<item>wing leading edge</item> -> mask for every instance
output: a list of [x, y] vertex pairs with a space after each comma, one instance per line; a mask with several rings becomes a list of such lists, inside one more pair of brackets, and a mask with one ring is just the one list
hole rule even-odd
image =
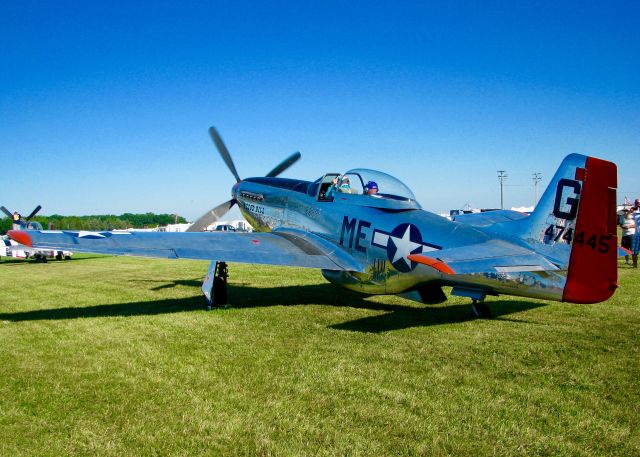
[[284, 230], [265, 233], [214, 233], [210, 232], [182, 233], [109, 231], [96, 232], [84, 231], [27, 231], [13, 230], [8, 233], [11, 238], [23, 244], [36, 248], [59, 249], [80, 252], [178, 259], [179, 258], [293, 266], [334, 270], [361, 271], [363, 267], [341, 248], [333, 243], [316, 235], [290, 230]]

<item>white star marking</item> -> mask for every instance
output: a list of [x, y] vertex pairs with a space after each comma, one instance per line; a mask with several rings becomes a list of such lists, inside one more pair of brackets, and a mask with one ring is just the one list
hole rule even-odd
[[411, 254], [411, 252], [421, 246], [423, 246], [419, 243], [416, 243], [410, 240], [410, 230], [411, 226], [407, 226], [407, 228], [404, 234], [401, 238], [390, 236], [392, 241], [396, 247], [396, 252], [392, 262], [393, 264], [397, 261], [402, 258], [409, 267], [411, 266], [410, 262], [406, 257]]

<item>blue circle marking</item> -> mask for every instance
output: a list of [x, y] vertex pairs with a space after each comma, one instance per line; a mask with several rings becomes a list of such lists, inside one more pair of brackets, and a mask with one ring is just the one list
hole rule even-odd
[[389, 235], [387, 246], [387, 255], [389, 260], [395, 269], [401, 272], [411, 272], [417, 265], [417, 263], [406, 258], [410, 255], [422, 253], [423, 249], [423, 241], [421, 233], [417, 226], [409, 223], [404, 223], [397, 226]]

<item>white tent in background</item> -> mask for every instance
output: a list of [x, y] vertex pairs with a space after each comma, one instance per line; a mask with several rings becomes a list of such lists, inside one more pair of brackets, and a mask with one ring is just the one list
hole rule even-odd
[[535, 206], [522, 206], [520, 207], [511, 207], [511, 210], [523, 213], [532, 213], [535, 208]]

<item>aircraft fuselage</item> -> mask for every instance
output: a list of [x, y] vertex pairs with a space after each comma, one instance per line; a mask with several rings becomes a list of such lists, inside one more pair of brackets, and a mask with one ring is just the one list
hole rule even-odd
[[[234, 186], [233, 196], [238, 202], [241, 212], [257, 231], [267, 231], [288, 228], [312, 233], [333, 241], [364, 266], [361, 272], [338, 270], [322, 270], [323, 276], [331, 282], [349, 289], [369, 294], [393, 294], [405, 292], [427, 283], [447, 285], [447, 278], [438, 271], [407, 259], [408, 255], [458, 247], [485, 242], [495, 237], [478, 228], [450, 221], [440, 216], [421, 209], [415, 201], [391, 201], [366, 195], [336, 193], [332, 200], [319, 200], [317, 192], [309, 182], [275, 178], [249, 178]], [[469, 284], [477, 289], [479, 280], [486, 292], [559, 299], [566, 279], [564, 272], [544, 278], [547, 288], [536, 287], [541, 282], [540, 272], [520, 272], [510, 275], [498, 274], [469, 276]], [[456, 275], [456, 284], [464, 283], [463, 275]]]

